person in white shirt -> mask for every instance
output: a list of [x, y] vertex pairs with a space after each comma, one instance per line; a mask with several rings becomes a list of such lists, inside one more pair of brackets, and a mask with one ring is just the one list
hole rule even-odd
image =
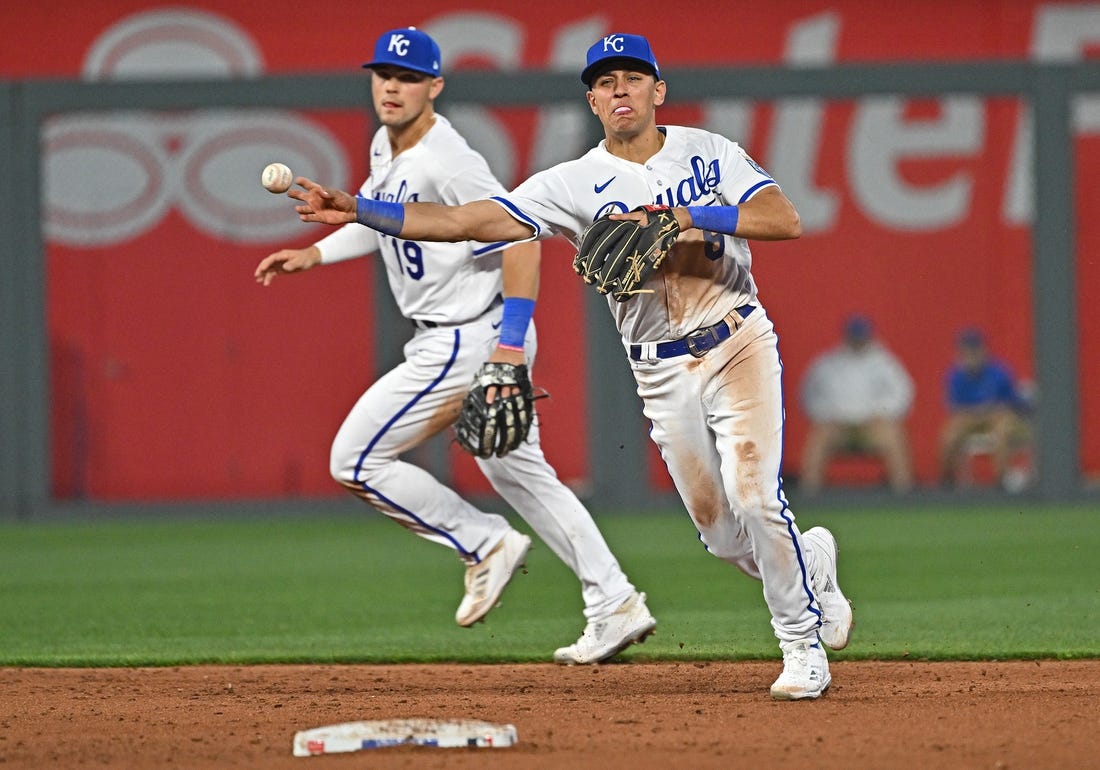
[[804, 493], [815, 494], [824, 487], [829, 461], [840, 451], [868, 453], [881, 457], [890, 486], [897, 494], [911, 490], [913, 477], [907, 432], [904, 421], [911, 408], [914, 392], [913, 382], [902, 362], [876, 340], [871, 322], [863, 316], [853, 316], [845, 322], [842, 343], [818, 356], [811, 364], [801, 385], [801, 401], [812, 425], [803, 448], [801, 464], [801, 488]]
[[[403, 454], [454, 424], [478, 367], [500, 350], [533, 367], [538, 344], [530, 316], [537, 294], [540, 257], [538, 244], [433, 242], [394, 237], [351, 223], [304, 249], [282, 249], [264, 258], [255, 270], [255, 279], [266, 286], [277, 276], [367, 255], [378, 255], [399, 309], [417, 330], [404, 348], [405, 360], [368, 387], [346, 417], [333, 442], [329, 469], [335, 480], [372, 507], [419, 536], [452, 550], [466, 565], [465, 594], [455, 614], [456, 624], [467, 628], [482, 620], [498, 603], [503, 590], [523, 564], [532, 542], [499, 514], [480, 510], [422, 468], [402, 459]], [[428, 34], [411, 27], [382, 33], [369, 63], [374, 108], [380, 124], [371, 142], [370, 175], [358, 191], [365, 199], [395, 203], [415, 201], [457, 205], [505, 193], [483, 159], [433, 106], [444, 86], [439, 46]], [[586, 507], [558, 477], [541, 452], [537, 421], [524, 444], [506, 456], [475, 460], [490, 483], [579, 579], [584, 604], [585, 630], [577, 641], [554, 651], [558, 663], [599, 663], [653, 633], [656, 623], [641, 592], [627, 578]], [[506, 320], [518, 306], [523, 323]], [[504, 275], [512, 262], [517, 278]]]

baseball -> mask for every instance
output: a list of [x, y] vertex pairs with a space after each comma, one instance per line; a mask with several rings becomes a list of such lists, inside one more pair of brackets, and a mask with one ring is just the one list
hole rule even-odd
[[273, 193], [280, 194], [286, 192], [292, 185], [294, 178], [293, 173], [289, 167], [282, 163], [271, 163], [264, 168], [261, 177], [261, 182], [264, 188]]

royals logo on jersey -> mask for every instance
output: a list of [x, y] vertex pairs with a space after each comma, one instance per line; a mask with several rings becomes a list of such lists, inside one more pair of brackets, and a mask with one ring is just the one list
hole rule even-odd
[[377, 200], [400, 203], [415, 202], [420, 200], [420, 192], [409, 192], [408, 180], [402, 179], [398, 184], [395, 191], [388, 191], [377, 189], [373, 191], [373, 198]]
[[[671, 207], [683, 207], [695, 205], [709, 205], [715, 198], [722, 180], [722, 175], [719, 160], [714, 158], [706, 159], [700, 155], [692, 155], [686, 164], [691, 173], [676, 182], [666, 186], [661, 182], [662, 189], [653, 197], [652, 204]], [[620, 200], [614, 200], [600, 204], [592, 217], [593, 221], [604, 215], [628, 211], [633, 207]], [[618, 175], [606, 179], [594, 182], [592, 189], [596, 195], [601, 195], [606, 189], [610, 193], [619, 193], [611, 188]]]
[[672, 207], [684, 207], [698, 204], [703, 198], [711, 198], [720, 185], [722, 178], [718, 159], [705, 159], [698, 155], [693, 155], [688, 162], [691, 174], [671, 185], [657, 197], [656, 204]]

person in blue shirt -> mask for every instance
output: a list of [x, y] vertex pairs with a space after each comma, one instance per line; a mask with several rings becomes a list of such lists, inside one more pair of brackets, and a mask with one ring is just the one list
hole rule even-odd
[[967, 440], [976, 435], [985, 435], [992, 443], [992, 461], [996, 476], [1004, 484], [1013, 452], [1027, 439], [1029, 403], [1022, 393], [1012, 372], [1006, 364], [990, 356], [984, 337], [978, 329], [965, 329], [957, 337], [957, 361], [948, 371], [945, 384], [947, 406], [949, 415], [940, 435], [941, 478], [947, 485], [955, 482], [961, 453]]

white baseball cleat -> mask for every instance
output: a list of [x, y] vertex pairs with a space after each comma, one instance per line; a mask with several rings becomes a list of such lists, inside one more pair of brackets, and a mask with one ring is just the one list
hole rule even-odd
[[557, 649], [554, 654], [554, 661], [559, 664], [578, 665], [598, 663], [613, 657], [632, 644], [643, 642], [655, 629], [657, 621], [650, 613], [645, 603], [646, 594], [636, 592], [607, 617], [589, 621], [579, 639], [572, 645]]
[[511, 528], [501, 541], [479, 563], [468, 566], [465, 575], [465, 594], [454, 618], [459, 626], [468, 627], [484, 618], [497, 603], [503, 591], [517, 570], [523, 563], [531, 545], [531, 539]]
[[831, 681], [826, 653], [817, 640], [801, 640], [793, 642], [781, 642], [780, 647], [783, 653], [783, 671], [771, 687], [770, 692], [773, 699], [784, 700], [817, 699], [828, 689]]
[[809, 543], [815, 552], [817, 569], [811, 577], [812, 586], [823, 615], [819, 635], [823, 643], [831, 649], [839, 650], [847, 646], [854, 619], [851, 605], [840, 589], [837, 577], [837, 560], [838, 548], [834, 537], [828, 529], [821, 527], [813, 527], [802, 534], [803, 540]]

